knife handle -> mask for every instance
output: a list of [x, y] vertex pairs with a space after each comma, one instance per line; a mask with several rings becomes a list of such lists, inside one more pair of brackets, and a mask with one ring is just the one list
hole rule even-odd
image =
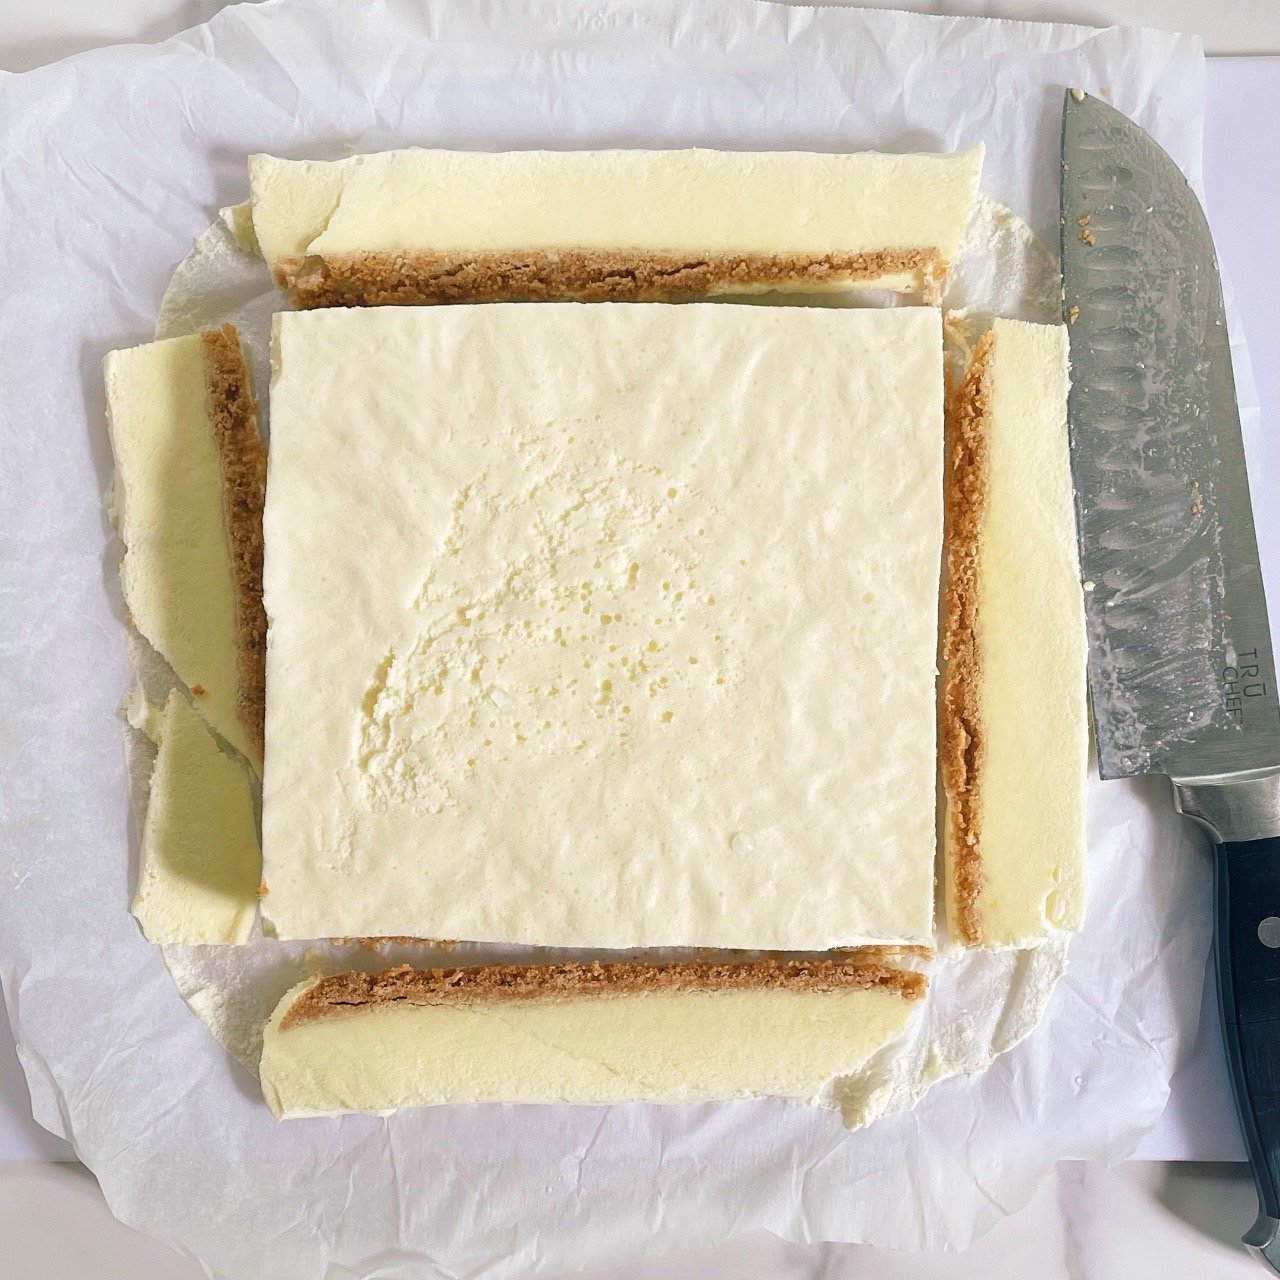
[[1262, 839], [1218, 844], [1215, 851], [1215, 964], [1225, 1047], [1235, 1106], [1259, 1194], [1259, 1221], [1245, 1239], [1258, 1253], [1272, 1254], [1280, 1222], [1280, 836]]

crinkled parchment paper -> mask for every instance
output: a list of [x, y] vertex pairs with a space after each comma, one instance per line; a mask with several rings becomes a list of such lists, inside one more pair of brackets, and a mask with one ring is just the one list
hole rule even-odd
[[[1066, 938], [1032, 950], [996, 954], [952, 948], [931, 967], [930, 997], [905, 1034], [852, 1076], [830, 1082], [823, 1101], [839, 1109], [850, 1128], [911, 1106], [937, 1081], [958, 1073], [976, 1074], [1035, 1027], [1066, 964]], [[551, 957], [549, 950], [458, 944], [443, 952], [426, 942], [277, 942], [257, 935], [245, 947], [171, 946], [164, 948], [165, 961], [187, 1003], [245, 1068], [256, 1075], [263, 1025], [283, 994], [310, 972], [339, 972], [353, 968], [372, 970], [399, 963], [430, 966], [452, 963], [518, 962]], [[1061, 283], [1055, 254], [1012, 212], [984, 195], [976, 208], [945, 304], [950, 308], [956, 358], [991, 314], [1007, 315], [1052, 323], [1060, 317]], [[155, 336], [172, 337], [231, 322], [237, 326], [259, 386], [268, 385], [271, 315], [284, 304], [262, 260], [236, 242], [230, 210], [224, 210], [175, 271], [161, 304]], [[161, 707], [175, 677], [140, 637], [135, 661], [147, 705]], [[145, 809], [153, 755], [148, 738], [129, 734], [135, 820]], [[893, 294], [830, 295], [822, 305], [893, 305], [900, 300]]]
[[[1209, 927], [1207, 866], [1157, 782], [1096, 786], [1091, 799], [1091, 911], [1040, 1027], [981, 1076], [943, 1079], [915, 1109], [850, 1133], [835, 1114], [770, 1101], [663, 1108], [461, 1107], [280, 1125], [263, 1109], [255, 1083], [185, 1007], [158, 951], [143, 941], [126, 909], [136, 866], [117, 708], [129, 681], [128, 647], [103, 496], [111, 470], [98, 365], [105, 350], [150, 338], [167, 280], [219, 207], [244, 198], [247, 152], [325, 156], [411, 143], [466, 147], [624, 145], [933, 149], [988, 143], [984, 188], [1043, 234], [1054, 228], [1060, 92], [1071, 83], [1102, 93], [1152, 131], [1197, 181], [1203, 92], [1199, 42], [1155, 33], [923, 17], [723, 0], [695, 7], [669, 0], [453, 3], [276, 0], [226, 11], [207, 26], [154, 48], [110, 48], [0, 82], [0, 176], [6, 306], [0, 318], [0, 770], [0, 974], [39, 1121], [72, 1139], [120, 1217], [196, 1253], [216, 1275], [241, 1278], [512, 1276], [601, 1264], [716, 1240], [759, 1226], [796, 1239], [855, 1240], [906, 1247], [959, 1247], [1030, 1196], [1035, 1180], [1060, 1156], [1123, 1155], [1160, 1113], [1184, 1034], [1194, 1027]], [[936, 1039], [935, 1077], [990, 1051], [960, 1036]], [[226, 986], [200, 977], [188, 997], [213, 1006]], [[1011, 1044], [1023, 1028], [996, 1018], [987, 1042]], [[889, 1110], [900, 1098], [848, 1098], [850, 1109]]]

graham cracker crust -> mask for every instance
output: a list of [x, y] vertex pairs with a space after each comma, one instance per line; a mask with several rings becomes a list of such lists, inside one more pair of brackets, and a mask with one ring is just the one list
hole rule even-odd
[[412, 305], [504, 301], [655, 301], [706, 296], [741, 289], [803, 292], [816, 286], [872, 281], [888, 274], [911, 275], [927, 303], [937, 303], [949, 267], [932, 246], [822, 255], [715, 254], [692, 257], [636, 251], [542, 250], [478, 254], [382, 251], [280, 258], [273, 265], [275, 277], [299, 309], [341, 306]]
[[980, 801], [984, 747], [979, 690], [981, 661], [976, 632], [978, 555], [988, 480], [988, 438], [994, 334], [990, 330], [977, 341], [962, 379], [948, 391], [945, 411], [947, 450], [944, 486], [945, 580], [942, 658], [946, 665], [941, 698], [940, 761], [947, 808], [945, 855], [948, 873], [949, 917], [959, 940], [969, 947], [980, 943], [983, 873], [980, 844]]
[[251, 393], [248, 372], [235, 328], [228, 324], [201, 334], [211, 426], [221, 464], [224, 524], [235, 583], [238, 668], [238, 713], [261, 764], [263, 755], [265, 716], [265, 663], [267, 622], [263, 602], [263, 511], [265, 499], [266, 457], [257, 425], [257, 404]]
[[788, 961], [767, 960], [715, 963], [566, 962], [548, 965], [501, 965], [425, 970], [402, 966], [376, 974], [353, 972], [322, 978], [296, 999], [279, 1024], [283, 1030], [355, 1009], [393, 1003], [428, 1004], [581, 999], [656, 993], [711, 993], [732, 990], [774, 990], [816, 992], [882, 989], [912, 1001], [923, 997], [928, 983], [925, 974], [912, 970], [895, 968], [875, 960], [850, 955], [839, 959]]

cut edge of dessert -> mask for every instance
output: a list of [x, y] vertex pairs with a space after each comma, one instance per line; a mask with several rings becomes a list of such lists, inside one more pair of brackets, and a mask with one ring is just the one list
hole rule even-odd
[[893, 964], [911, 953], [876, 947], [800, 959], [783, 956], [736, 960], [723, 958], [682, 961], [564, 961], [548, 963], [478, 965], [428, 969], [399, 966], [373, 974], [357, 971], [321, 976], [297, 987], [286, 997], [287, 1007], [279, 1026], [284, 1030], [322, 1018], [342, 1017], [353, 1009], [385, 1004], [502, 1003], [508, 1001], [548, 1001], [650, 994], [703, 994], [719, 990], [774, 990], [820, 992], [847, 987], [890, 990], [910, 1000], [922, 996], [928, 984], [925, 973]]
[[248, 737], [254, 764], [261, 769], [264, 743], [267, 623], [262, 590], [264, 550], [263, 523], [267, 468], [267, 458], [257, 423], [258, 405], [253, 395], [238, 331], [230, 324], [200, 334], [205, 361], [209, 417], [221, 467], [223, 529], [234, 582], [237, 667], [237, 710]]
[[491, 252], [371, 251], [317, 254], [279, 260], [277, 278], [296, 308], [479, 303], [507, 301], [654, 302], [773, 292], [803, 294], [872, 287], [917, 294], [930, 303], [938, 301], [949, 266], [933, 246], [846, 254], [692, 253], [682, 255], [624, 251], [538, 250]]

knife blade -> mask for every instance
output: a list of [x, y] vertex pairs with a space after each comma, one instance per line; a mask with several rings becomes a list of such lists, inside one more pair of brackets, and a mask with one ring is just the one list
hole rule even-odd
[[1106, 103], [1072, 89], [1064, 101], [1061, 203], [1062, 295], [1073, 369], [1068, 418], [1089, 645], [1089, 683], [1101, 774], [1105, 779], [1158, 772], [1172, 777], [1175, 807], [1205, 827], [1215, 842], [1215, 958], [1224, 1040], [1235, 1103], [1258, 1192], [1260, 1216], [1243, 1240], [1280, 1274], [1280, 706], [1241, 435], [1219, 272], [1208, 223], [1192, 189], [1169, 156], [1138, 126]]
[[1243, 453], [1219, 273], [1208, 224], [1196, 196], [1175, 164], [1142, 129], [1096, 97], [1067, 95], [1063, 129], [1062, 250], [1065, 310], [1070, 325], [1072, 454], [1090, 646], [1090, 688], [1103, 778], [1154, 772], [1197, 777], [1280, 763], [1280, 708]]

